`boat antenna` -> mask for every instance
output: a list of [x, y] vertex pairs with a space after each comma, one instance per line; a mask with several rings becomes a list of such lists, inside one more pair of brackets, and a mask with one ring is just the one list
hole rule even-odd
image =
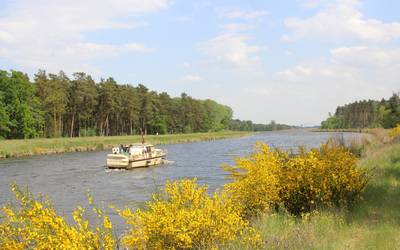
[[145, 144], [145, 140], [143, 131], [141, 128], [141, 132], [142, 144]]
[[144, 120], [142, 120], [142, 126], [140, 128], [141, 133], [142, 143], [143, 145], [145, 143], [144, 134]]

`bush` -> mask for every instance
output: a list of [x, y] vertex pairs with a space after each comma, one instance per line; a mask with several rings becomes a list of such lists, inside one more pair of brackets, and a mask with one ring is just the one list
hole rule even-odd
[[168, 182], [160, 195], [154, 195], [151, 201], [147, 203], [147, 208], [141, 210], [133, 211], [128, 208], [117, 211], [126, 221], [131, 227], [128, 233], [123, 236], [122, 241], [123, 245], [128, 248], [143, 249], [175, 249], [208, 248], [217, 247], [233, 240], [241, 233], [245, 233], [249, 236], [251, 241], [257, 242], [259, 236], [249, 227], [248, 222], [241, 218], [241, 208], [230, 199], [223, 194], [216, 194], [212, 197], [207, 196], [207, 186], [199, 186], [195, 180], [184, 180]]
[[244, 216], [252, 216], [263, 212], [269, 209], [274, 209], [282, 206], [291, 213], [297, 215], [314, 210], [321, 206], [350, 206], [360, 197], [369, 178], [366, 172], [358, 168], [356, 157], [344, 148], [328, 142], [319, 149], [314, 148], [307, 152], [304, 148], [299, 148], [298, 154], [291, 154], [277, 150], [270, 150], [266, 144], [259, 144], [256, 152], [247, 158], [238, 159], [234, 167], [223, 167], [231, 172], [232, 183], [225, 184], [225, 190], [232, 195], [232, 199], [238, 201], [244, 209]]
[[89, 221], [83, 218], [84, 209], [78, 206], [73, 213], [73, 217], [74, 225], [69, 225], [63, 217], [57, 215], [53, 206], [48, 199], [37, 199], [27, 191], [22, 191], [16, 185], [12, 185], [12, 191], [14, 192], [18, 205], [16, 206], [9, 205], [2, 208], [2, 213], [0, 216], [0, 249], [113, 249], [117, 246], [112, 234], [112, 225], [106, 214], [101, 210], [94, 207], [99, 221], [97, 225], [90, 227]]
[[366, 172], [358, 168], [356, 157], [344, 148], [338, 146], [334, 144], [325, 144], [319, 149], [312, 149], [307, 152], [301, 149], [299, 154], [291, 157], [286, 157], [279, 171], [280, 187], [280, 197], [286, 209], [291, 213], [297, 215], [305, 212], [309, 212], [321, 206], [332, 205], [337, 207], [350, 206], [360, 197], [369, 179]]
[[400, 123], [398, 124], [397, 125], [397, 126], [393, 128], [389, 131], [389, 137], [393, 140], [399, 140], [400, 136]]
[[224, 166], [224, 169], [230, 172], [230, 176], [234, 180], [224, 186], [225, 192], [229, 193], [235, 201], [243, 207], [243, 216], [247, 219], [264, 212], [280, 201], [279, 192], [280, 188], [279, 177], [279, 172], [281, 164], [279, 161], [282, 159], [280, 152], [276, 151], [270, 151], [268, 146], [264, 144], [258, 144], [256, 148], [256, 152], [247, 158], [242, 158], [236, 159], [236, 166]]

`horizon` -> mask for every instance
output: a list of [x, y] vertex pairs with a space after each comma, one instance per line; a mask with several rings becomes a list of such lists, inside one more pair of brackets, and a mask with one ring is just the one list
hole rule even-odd
[[221, 1], [216, 4], [208, 1], [186, 2], [182, 1], [154, 0], [145, 2], [124, 0], [116, 1], [61, 1], [56, 3], [48, 0], [34, 1], [0, 1], [0, 68], [6, 70], [12, 69], [28, 73], [31, 79], [39, 68], [53, 74], [63, 69], [69, 76], [74, 72], [86, 72], [96, 79], [112, 77], [120, 84], [143, 84], [152, 90], [167, 93], [175, 97], [184, 92], [196, 99], [212, 99], [233, 109], [235, 119], [250, 120], [256, 123], [268, 123], [272, 120], [291, 125], [317, 125], [339, 106], [362, 99], [386, 99], [399, 90], [400, 52], [400, 18], [396, 12], [400, 7], [400, 2], [386, 0], [377, 2], [371, 1], [343, 0], [332, 1], [318, 0], [307, 1], [295, 0], [276, 3], [229, 1]]

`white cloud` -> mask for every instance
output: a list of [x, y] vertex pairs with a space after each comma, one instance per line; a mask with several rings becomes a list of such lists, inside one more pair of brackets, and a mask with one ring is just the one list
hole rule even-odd
[[220, 26], [224, 31], [226, 33], [236, 33], [250, 30], [255, 28], [255, 25], [246, 23], [227, 23], [229, 24], [224, 24]]
[[328, 61], [324, 59], [320, 59], [318, 60], [313, 60], [300, 63], [290, 68], [286, 69], [276, 72], [277, 79], [282, 82], [287, 83], [295, 83], [303, 87], [312, 85], [316, 83], [319, 84], [318, 87], [325, 86], [330, 83], [351, 81], [355, 75], [356, 71], [355, 69], [346, 67], [341, 64], [336, 64], [332, 61]]
[[248, 20], [253, 19], [257, 19], [268, 14], [268, 12], [264, 10], [245, 10], [237, 8], [219, 8], [221, 9], [217, 9], [217, 13], [218, 17], [222, 18], [231, 19], [243, 19]]
[[214, 61], [224, 66], [235, 67], [244, 69], [252, 67], [257, 65], [260, 61], [259, 54], [261, 51], [261, 47], [253, 45], [248, 44], [249, 37], [245, 35], [241, 34], [223, 33], [205, 42], [201, 45], [201, 49]]
[[398, 48], [392, 49], [372, 47], [362, 46], [355, 46], [353, 47], [343, 47], [332, 49], [330, 53], [332, 56], [334, 61], [342, 64], [347, 66], [360, 67], [372, 67], [381, 70], [387, 70], [393, 67], [400, 67], [400, 49]]
[[315, 71], [312, 67], [303, 65], [298, 65], [292, 68], [277, 72], [278, 75], [284, 77], [288, 80], [292, 80], [291, 81], [296, 79], [296, 77], [307, 77], [315, 73]]
[[142, 44], [136, 43], [128, 43], [130, 44], [125, 44], [122, 48], [128, 50], [126, 51], [141, 53], [149, 53], [154, 51], [156, 49], [152, 48], [149, 48]]
[[332, 0], [298, 0], [303, 7], [308, 8], [315, 8], [323, 6], [328, 4]]
[[183, 77], [184, 82], [185, 81], [199, 81], [203, 79], [198, 75], [192, 75], [190, 74]]
[[183, 62], [182, 65], [184, 68], [190, 68], [191, 67], [191, 63], [187, 62]]
[[9, 43], [13, 42], [13, 40], [14, 40], [12, 35], [10, 33], [3, 31], [0, 30], [0, 42]]
[[[400, 70], [400, 49], [394, 49], [359, 46], [352, 47], [340, 47], [331, 50], [329, 57], [306, 61], [287, 69], [277, 72], [277, 76], [276, 81], [280, 83], [292, 92], [296, 92], [299, 97], [293, 97], [294, 100], [298, 99], [297, 103], [301, 106], [306, 106], [300, 100], [301, 96], [314, 103], [313, 112], [326, 115], [328, 111], [334, 111], [336, 106], [362, 99], [380, 99], [384, 97], [388, 97], [393, 91], [399, 91], [398, 73]], [[324, 115], [319, 118], [324, 120]]]
[[[360, 46], [355, 46], [351, 47], [342, 47], [331, 49], [329, 58], [323, 58], [316, 60], [310, 60], [299, 64], [287, 69], [277, 72], [277, 76], [282, 80], [296, 82], [308, 82], [319, 81], [322, 85], [329, 81], [336, 81], [339, 79], [356, 82], [357, 80], [361, 83], [365, 82], [378, 83], [392, 83], [394, 85], [398, 80], [397, 72], [400, 70], [400, 49], [394, 49]], [[324, 81], [320, 81], [323, 77]]]
[[68, 71], [94, 70], [87, 61], [95, 58], [115, 56], [125, 52], [138, 53], [147, 53], [155, 50], [139, 43], [116, 44], [96, 43], [85, 39], [86, 32], [107, 29], [130, 29], [144, 24], [139, 19], [140, 15], [150, 12], [155, 12], [168, 7], [168, 0], [150, 0], [146, 1], [132, 0], [104, 0], [100, 1], [92, 0], [61, 0], [57, 1], [45, 0], [32, 1], [24, 0], [11, 1], [4, 15], [0, 17], [0, 45], [3, 49], [0, 55], [1, 58], [14, 62], [23, 67], [31, 69], [43, 68], [53, 71], [61, 69]]
[[[251, 38], [247, 33], [256, 27], [256, 19], [257, 19], [267, 14], [266, 10], [245, 10], [237, 8], [218, 8], [216, 11], [217, 17], [225, 19], [230, 19], [229, 23], [224, 23], [219, 25], [221, 30], [219, 34], [212, 38], [199, 44], [200, 50], [208, 56], [207, 64], [211, 64], [217, 68], [229, 68], [245, 70], [251, 70], [258, 69], [260, 65], [260, 54], [263, 49], [261, 46], [250, 44]], [[237, 19], [233, 21], [232, 19]]]
[[363, 41], [377, 43], [385, 43], [400, 38], [400, 22], [386, 22], [379, 20], [365, 17], [359, 10], [359, 0], [337, 0], [320, 10], [314, 15], [308, 18], [302, 18], [292, 17], [285, 20], [285, 26], [291, 31], [282, 37], [283, 40], [294, 40], [300, 38], [308, 37], [322, 39], [332, 39], [336, 40], [353, 39], [359, 41]]
[[353, 47], [342, 47], [331, 50], [331, 64], [341, 68], [342, 71], [346, 70], [352, 72], [362, 82], [368, 82], [382, 88], [385, 88], [390, 91], [400, 91], [399, 77], [400, 67], [400, 48], [383, 48], [360, 46], [355, 46]]
[[[297, 112], [293, 112], [282, 103], [283, 112], [292, 113], [294, 120], [316, 123], [326, 118], [327, 112], [334, 111], [336, 106], [363, 99], [379, 99], [390, 96], [393, 91], [399, 91], [400, 49], [387, 46], [387, 44], [400, 38], [400, 22], [388, 22], [366, 17], [360, 10], [360, 0], [338, 0], [334, 1], [318, 0], [305, 1], [299, 0], [304, 7], [316, 9], [316, 13], [309, 18], [289, 18], [285, 20], [285, 25], [288, 31], [281, 39], [291, 41], [303, 38], [330, 41], [341, 44], [357, 44], [353, 46], [343, 46], [330, 49], [327, 55], [316, 59], [305, 59], [291, 67], [276, 72], [275, 76], [268, 81], [277, 83], [273, 90], [286, 90], [287, 93], [282, 92], [286, 100], [290, 100], [290, 103], [296, 103]], [[274, 94], [270, 96], [271, 101], [279, 103]], [[265, 87], [259, 86], [260, 93]]]

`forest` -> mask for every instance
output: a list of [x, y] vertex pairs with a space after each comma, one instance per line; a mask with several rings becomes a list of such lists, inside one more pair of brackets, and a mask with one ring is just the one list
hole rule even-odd
[[246, 121], [237, 119], [233, 119], [230, 123], [229, 128], [230, 130], [237, 131], [271, 131], [289, 129], [293, 128], [293, 126], [282, 124], [276, 123], [273, 119], [269, 124], [265, 124], [253, 123], [252, 121], [248, 120]]
[[338, 129], [361, 128], [377, 128], [375, 127], [391, 128], [395, 127], [400, 121], [400, 100], [399, 93], [394, 93], [388, 100], [382, 99], [381, 101], [373, 100], [366, 100], [358, 101], [342, 106], [338, 106], [334, 115], [330, 114], [328, 118], [321, 123], [321, 129]]
[[70, 79], [62, 70], [57, 74], [53, 74], [40, 70], [34, 75], [33, 82], [29, 79], [28, 75], [19, 71], [6, 71], [0, 70], [0, 138], [11, 139], [45, 137], [45, 138], [58, 137], [99, 136], [145, 134], [164, 134], [218, 131], [226, 129], [251, 131], [281, 129], [275, 122], [272, 126], [258, 124], [254, 124], [250, 121], [232, 120], [233, 112], [231, 108], [211, 100], [201, 100], [195, 99], [183, 92], [180, 97], [172, 97], [164, 92], [159, 93], [150, 90], [142, 84], [135, 86], [128, 84], [118, 84], [112, 77], [95, 82], [91, 76], [82, 72], [74, 73]]

